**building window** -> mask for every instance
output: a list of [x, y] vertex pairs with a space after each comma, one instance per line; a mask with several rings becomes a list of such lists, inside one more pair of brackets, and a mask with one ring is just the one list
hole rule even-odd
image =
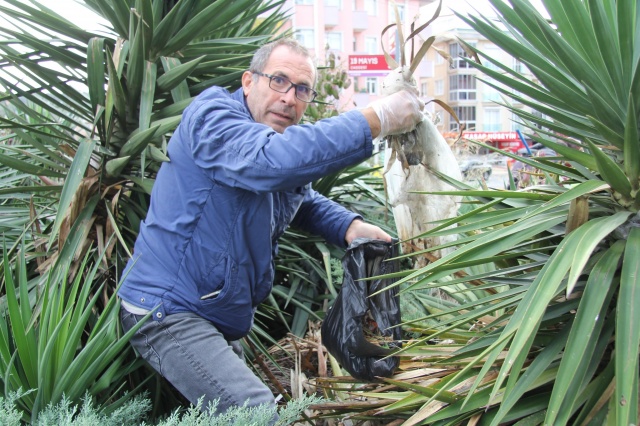
[[440, 53], [436, 52], [435, 55], [435, 61], [436, 65], [439, 65], [444, 63], [445, 61], [445, 59]]
[[295, 0], [295, 4], [298, 5], [313, 5], [314, 1], [315, 0]]
[[464, 68], [471, 68], [471, 65], [465, 62], [464, 59], [469, 57], [466, 52], [459, 43], [451, 43], [449, 46], [449, 53], [451, 57], [451, 63], [450, 67], [453, 69]]
[[524, 126], [520, 117], [514, 113], [511, 113], [511, 131], [520, 131], [524, 130]]
[[333, 50], [342, 51], [342, 34], [338, 32], [328, 32], [325, 34], [326, 40], [326, 44], [328, 45], [329, 49]]
[[439, 80], [435, 80], [434, 85], [434, 96], [440, 96], [444, 95], [444, 80], [440, 79]]
[[420, 94], [422, 97], [426, 97], [428, 93], [427, 86], [428, 86], [427, 83], [421, 83], [421, 87]]
[[341, 0], [325, 0], [325, 6], [334, 7], [341, 9], [341, 4], [342, 4]]
[[376, 95], [378, 91], [377, 86], [378, 88], [378, 79], [375, 77], [367, 77], [366, 80], [366, 89], [367, 93]]
[[483, 112], [483, 131], [492, 132], [498, 132], [502, 130], [500, 115], [500, 108], [485, 108]]
[[476, 100], [476, 79], [474, 75], [468, 74], [457, 74], [449, 76], [449, 101], [459, 101]]
[[[460, 106], [452, 108], [460, 121], [460, 123], [464, 125], [465, 130], [476, 130], [476, 108], [473, 106]], [[459, 131], [459, 126], [457, 122], [451, 116], [449, 127], [450, 131]]]
[[401, 23], [404, 23], [405, 21], [406, 12], [405, 11], [406, 9], [404, 4], [398, 4], [393, 2], [389, 2], [389, 17], [390, 21], [395, 23], [396, 21], [395, 9], [397, 6], [397, 8]]
[[[500, 92], [495, 88], [486, 83], [483, 83], [482, 94], [482, 98], [483, 102], [497, 102], [501, 100]], [[496, 80], [491, 78], [487, 78], [487, 82], [494, 84], [498, 84]]]
[[306, 48], [314, 48], [314, 42], [315, 38], [313, 29], [300, 29], [296, 31], [295, 36], [296, 40]]
[[364, 8], [368, 15], [372, 16], [376, 16], [378, 15], [377, 8], [377, 0], [364, 0]]
[[[515, 98], [521, 98], [523, 97], [523, 93], [515, 89], [512, 89], [511, 92]], [[517, 99], [512, 99], [511, 102], [514, 103], [521, 103], [521, 101]]]
[[365, 37], [365, 52], [368, 54], [376, 54], [379, 50], [377, 37]]
[[[491, 45], [487, 45], [480, 49], [484, 54], [500, 63], [501, 50], [497, 46]], [[499, 67], [492, 62], [485, 58], [481, 57], [482, 65], [492, 70], [499, 70]]]
[[513, 70], [518, 73], [521, 74], [527, 73], [527, 67], [519, 60], [514, 58], [513, 61]]

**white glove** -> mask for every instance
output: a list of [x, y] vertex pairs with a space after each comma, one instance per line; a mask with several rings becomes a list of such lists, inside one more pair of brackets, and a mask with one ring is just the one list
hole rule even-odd
[[423, 118], [423, 113], [424, 103], [419, 99], [415, 93], [405, 90], [403, 90], [372, 102], [368, 105], [373, 109], [380, 121], [381, 131], [378, 137], [383, 138], [389, 135], [394, 135], [406, 133], [412, 131]]

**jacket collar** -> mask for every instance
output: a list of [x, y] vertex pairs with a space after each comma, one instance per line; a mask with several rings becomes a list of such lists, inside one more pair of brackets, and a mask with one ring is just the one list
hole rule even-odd
[[237, 101], [243, 105], [245, 110], [251, 115], [251, 113], [249, 109], [246, 101], [246, 97], [244, 95], [243, 88], [241, 87], [231, 94], [232, 99], [236, 101]]

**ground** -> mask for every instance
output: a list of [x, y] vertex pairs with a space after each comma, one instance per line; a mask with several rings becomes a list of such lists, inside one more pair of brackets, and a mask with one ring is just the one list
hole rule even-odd
[[[269, 353], [282, 369], [278, 369], [274, 363], [259, 356], [253, 364], [276, 396], [281, 395], [284, 391], [293, 398], [297, 398], [304, 394], [315, 394], [321, 397], [325, 397], [322, 385], [323, 382], [330, 383], [335, 379], [349, 381], [348, 377], [341, 376], [337, 377], [333, 373], [326, 350], [321, 343], [320, 330], [320, 322], [310, 324], [309, 331], [304, 339], [290, 335], [280, 340], [277, 345], [270, 348]], [[390, 425], [389, 421], [362, 421], [338, 419], [315, 419], [315, 426], [377, 426]], [[319, 411], [311, 411], [307, 414], [311, 416], [318, 415]], [[300, 423], [300, 425], [308, 425], [311, 423]]]

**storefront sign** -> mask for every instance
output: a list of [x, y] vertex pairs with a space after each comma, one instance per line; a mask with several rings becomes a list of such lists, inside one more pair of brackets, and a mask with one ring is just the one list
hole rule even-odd
[[[482, 141], [505, 142], [516, 141], [520, 141], [516, 131], [510, 132], [491, 132], [469, 131], [464, 131], [461, 138]], [[442, 135], [447, 138], [454, 138], [458, 137], [458, 132], [447, 132]]]
[[356, 76], [386, 76], [390, 70], [390, 69], [386, 62], [384, 55], [348, 55], [349, 75]]
[[[524, 145], [516, 132], [491, 132], [469, 131], [464, 131], [462, 135], [462, 139], [475, 140], [488, 143], [502, 150], [515, 152], [524, 147]], [[444, 138], [454, 139], [458, 137], [459, 133], [457, 132], [447, 132], [443, 133]]]

